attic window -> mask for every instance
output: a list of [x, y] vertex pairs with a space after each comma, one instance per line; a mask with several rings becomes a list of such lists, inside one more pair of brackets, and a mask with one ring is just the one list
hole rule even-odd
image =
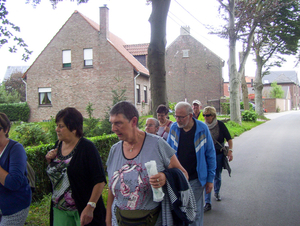
[[70, 68], [71, 66], [71, 50], [63, 50], [63, 68]]
[[182, 50], [183, 54], [183, 58], [185, 58], [189, 57], [189, 50]]
[[50, 105], [52, 104], [51, 99], [51, 88], [40, 88], [38, 89], [39, 95], [39, 105]]
[[84, 65], [85, 67], [89, 67], [93, 66], [93, 49], [84, 49]]

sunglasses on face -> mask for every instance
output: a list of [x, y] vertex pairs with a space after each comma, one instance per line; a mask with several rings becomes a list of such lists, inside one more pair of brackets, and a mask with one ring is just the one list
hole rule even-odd
[[210, 114], [203, 114], [203, 117], [210, 117], [212, 115]]

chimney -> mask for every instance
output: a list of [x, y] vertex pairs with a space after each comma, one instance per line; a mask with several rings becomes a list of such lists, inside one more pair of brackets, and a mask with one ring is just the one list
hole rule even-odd
[[105, 3], [103, 7], [100, 7], [100, 38], [104, 38], [106, 41], [109, 37], [109, 9], [108, 9], [106, 4]]
[[180, 35], [190, 35], [190, 27], [188, 26], [181, 26], [180, 31]]

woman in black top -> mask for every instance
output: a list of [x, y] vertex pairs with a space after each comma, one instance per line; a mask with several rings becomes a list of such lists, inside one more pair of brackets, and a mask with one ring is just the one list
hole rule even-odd
[[58, 138], [56, 145], [57, 148], [48, 152], [46, 158], [49, 164], [47, 168], [47, 172], [52, 183], [53, 191], [52, 198], [51, 221], [51, 225], [58, 226], [81, 225], [105, 225], [106, 210], [101, 196], [106, 180], [100, 156], [94, 144], [83, 137], [83, 116], [77, 109], [68, 107], [58, 112], [55, 120], [57, 125], [56, 130]]
[[[217, 201], [221, 201], [221, 197], [220, 197], [219, 193], [221, 186], [221, 178], [223, 158], [226, 158], [220, 150], [224, 144], [224, 138], [228, 142], [229, 148], [228, 156], [227, 157], [229, 161], [232, 161], [233, 157], [232, 152], [233, 142], [232, 144], [232, 139], [228, 130], [225, 125], [222, 121], [217, 120], [216, 115], [216, 110], [214, 107], [208, 106], [206, 107], [205, 107], [203, 111], [203, 115], [205, 119], [205, 123], [209, 128], [212, 138], [213, 138], [216, 152], [216, 156], [217, 164], [216, 172], [214, 180], [214, 190], [215, 194], [214, 195]], [[211, 193], [207, 193], [209, 194], [205, 194], [205, 201], [206, 203], [204, 207], [204, 212], [211, 210]]]

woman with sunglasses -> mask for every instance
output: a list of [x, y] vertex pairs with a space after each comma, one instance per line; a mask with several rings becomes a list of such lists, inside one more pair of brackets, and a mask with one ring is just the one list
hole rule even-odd
[[[209, 129], [214, 142], [216, 153], [216, 157], [217, 165], [216, 172], [214, 180], [214, 195], [217, 201], [221, 201], [221, 198], [219, 192], [220, 192], [221, 184], [221, 180], [222, 166], [223, 158], [225, 157], [221, 151], [222, 146], [220, 146], [221, 143], [224, 147], [224, 138], [228, 142], [229, 148], [228, 156], [227, 157], [230, 162], [233, 158], [232, 151], [233, 144], [232, 139], [228, 130], [224, 123], [221, 121], [217, 120], [216, 114], [216, 110], [214, 107], [208, 106], [206, 107], [205, 107], [203, 111], [203, 115], [205, 119], [205, 123], [208, 127]], [[206, 195], [205, 193], [205, 201], [204, 212], [211, 210], [211, 193], [207, 193]]]

